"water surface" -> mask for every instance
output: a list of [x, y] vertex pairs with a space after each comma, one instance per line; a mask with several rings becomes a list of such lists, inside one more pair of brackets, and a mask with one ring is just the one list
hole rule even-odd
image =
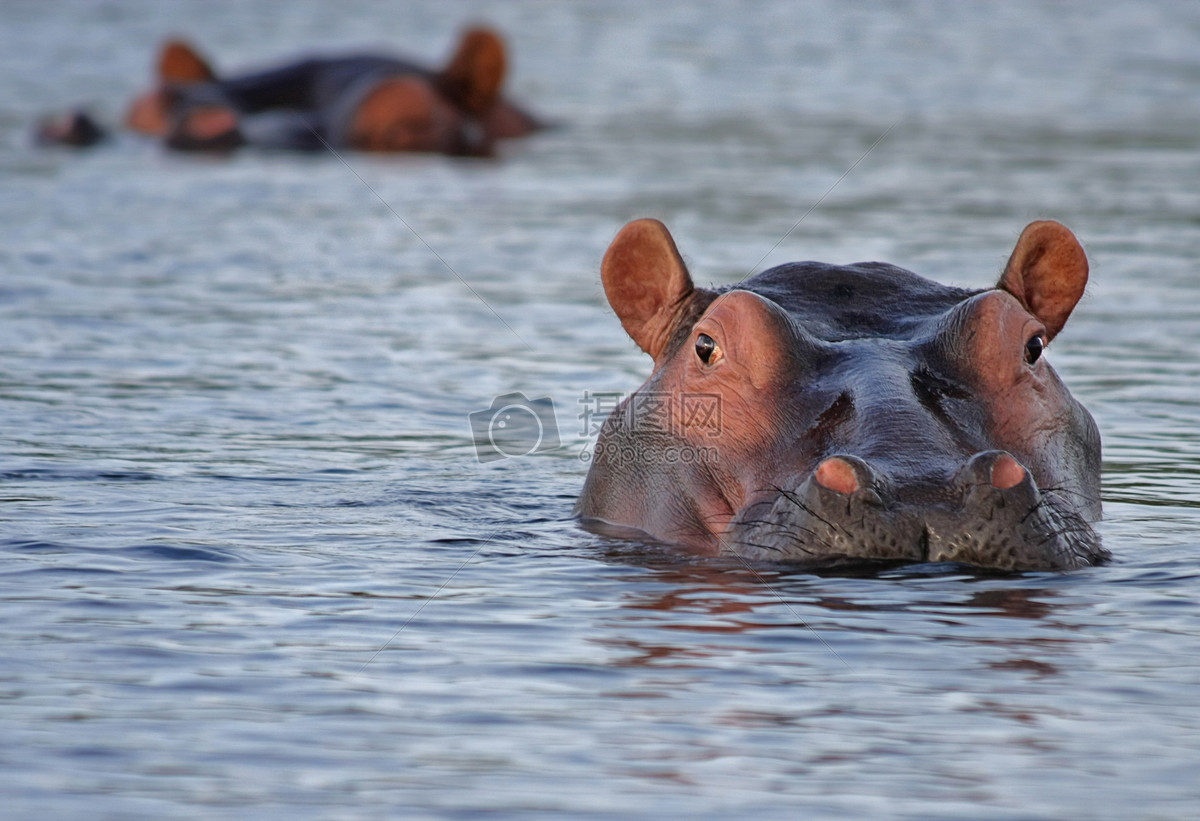
[[[1200, 7], [1186, 3], [879, 4], [863, 11], [832, 3], [382, 3], [121, 3], [7, 3], [0, 11], [0, 514], [0, 788], [12, 817], [97, 818], [529, 818], [1060, 818], [1178, 818], [1197, 814], [1200, 754], [1200, 392], [1200, 110]], [[569, 517], [585, 471], [587, 396], [635, 389], [650, 368], [603, 303], [598, 262], [618, 227], [640, 215], [668, 222], [698, 282], [726, 283], [788, 259], [887, 260], [958, 286], [989, 286], [1026, 221], [1052, 216], [1076, 230], [1093, 261], [1091, 290], [1047, 355], [1098, 420], [1105, 440], [1103, 537], [1115, 561], [1080, 573], [999, 576], [926, 566], [854, 576], [684, 560], [581, 532]], [[27, 127], [41, 113], [84, 102], [111, 122], [145, 79], [157, 40], [185, 31], [226, 68], [308, 49], [374, 43], [438, 61], [466, 19], [501, 25], [513, 45], [513, 94], [569, 126], [506, 149], [499, 161], [243, 154], [224, 160], [176, 156], [129, 137], [88, 153], [30, 149]], [[467, 418], [513, 390], [553, 400], [563, 447], [545, 454], [480, 463]]]

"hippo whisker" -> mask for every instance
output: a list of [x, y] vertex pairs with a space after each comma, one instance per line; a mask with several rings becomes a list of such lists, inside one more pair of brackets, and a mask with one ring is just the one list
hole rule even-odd
[[1020, 524], [1025, 524], [1030, 517], [1040, 512], [1043, 508], [1049, 504], [1049, 498], [1043, 494], [1037, 501], [1025, 514], [1020, 520]]
[[1049, 487], [1040, 489], [1043, 495], [1053, 495], [1063, 497], [1073, 497], [1085, 501], [1089, 501], [1091, 497], [1077, 490], [1063, 487]]
[[806, 535], [814, 542], [827, 551], [836, 552], [835, 546], [815, 530], [792, 523], [782, 523], [778, 521], [757, 519], [740, 520], [739, 525], [767, 536], [778, 536], [791, 543], [802, 552], [814, 556], [819, 555], [817, 551], [813, 550], [809, 541], [801, 538], [801, 534]]
[[808, 543], [800, 536], [805, 535], [827, 548], [832, 548], [832, 544], [819, 533], [813, 529], [791, 523], [784, 524], [777, 522], [758, 522], [760, 526], [770, 534], [778, 534], [799, 546], [807, 552], [813, 552], [805, 547]]
[[1077, 518], [1073, 517], [1065, 520], [1063, 526], [1051, 530], [1039, 544], [1044, 544], [1049, 541], [1064, 536], [1091, 534], [1091, 528], [1088, 524]]
[[780, 489], [780, 494], [802, 511], [824, 524], [832, 530], [839, 531], [848, 536], [853, 536], [846, 528], [839, 524], [831, 522], [821, 516], [810, 506], [799, 499], [794, 493]]
[[783, 548], [775, 546], [757, 543], [758, 542], [746, 541], [743, 544], [762, 550], [774, 553], [782, 553], [784, 552]]
[[[726, 538], [722, 537], [718, 540], [722, 552], [740, 557], [744, 561], [746, 558], [744, 552], [737, 549], [740, 546], [746, 546], [753, 547], [766, 552], [783, 554], [786, 552], [784, 546], [762, 544], [745, 539], [741, 539], [736, 543], [730, 543]], [[768, 523], [748, 523], [746, 524], [769, 524]], [[806, 552], [810, 552], [801, 547]]]
[[[738, 521], [739, 525], [746, 527], [771, 528], [781, 532], [788, 538], [796, 541], [797, 545], [803, 544], [795, 534], [796, 531], [807, 534], [824, 547], [830, 550], [834, 549], [833, 545], [816, 531], [809, 528], [802, 527], [791, 522], [785, 523], [769, 519], [753, 519], [743, 516]], [[831, 529], [835, 529], [832, 524], [818, 516], [807, 506], [777, 486], [770, 489], [786, 498], [803, 512], [822, 522]], [[776, 501], [773, 497], [749, 504], [746, 509], [747, 513], [761, 507], [772, 508]], [[816, 555], [814, 551], [801, 547], [804, 552]]]
[[749, 504], [745, 509], [746, 515], [758, 508], [765, 507], [769, 509], [774, 505], [776, 499], [770, 498], [766, 498]]

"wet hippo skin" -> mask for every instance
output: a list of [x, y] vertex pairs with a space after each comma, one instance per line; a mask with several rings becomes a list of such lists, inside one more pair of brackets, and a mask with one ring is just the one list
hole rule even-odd
[[605, 294], [629, 335], [654, 361], [653, 374], [605, 421], [576, 511], [587, 528], [683, 546], [708, 555], [733, 554], [755, 560], [822, 563], [842, 560], [950, 561], [1003, 570], [1065, 570], [1097, 563], [1109, 557], [1090, 524], [1100, 518], [1100, 437], [1091, 415], [1070, 394], [1044, 355], [1085, 290], [1089, 263], [1070, 230], [1049, 220], [1025, 228], [994, 290], [972, 291], [941, 285], [889, 264], [874, 262], [840, 266], [816, 262], [785, 263], [722, 291], [696, 288], [665, 225], [650, 219], [627, 224], [609, 247], [601, 268]]

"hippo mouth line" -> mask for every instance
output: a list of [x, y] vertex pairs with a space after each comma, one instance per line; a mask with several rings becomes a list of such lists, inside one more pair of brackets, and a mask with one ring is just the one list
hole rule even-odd
[[975, 456], [940, 499], [923, 503], [899, 500], [885, 489], [865, 464], [852, 457], [833, 457], [855, 473], [831, 478], [817, 471], [793, 491], [776, 488], [773, 495], [749, 506], [736, 518], [722, 538], [726, 551], [749, 559], [809, 563], [841, 559], [915, 562], [956, 562], [1008, 571], [1077, 569], [1109, 558], [1093, 528], [1051, 489], [1040, 492], [1027, 470], [1011, 470], [1012, 457], [997, 451]]

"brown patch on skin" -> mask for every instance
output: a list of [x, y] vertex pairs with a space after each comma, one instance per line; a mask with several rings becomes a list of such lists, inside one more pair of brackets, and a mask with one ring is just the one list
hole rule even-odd
[[213, 82], [217, 79], [215, 73], [207, 61], [186, 41], [176, 39], [165, 42], [159, 52], [156, 69], [159, 80], [165, 83], [181, 84]]
[[454, 103], [470, 114], [478, 116], [492, 108], [497, 102], [505, 78], [507, 61], [505, 48], [500, 36], [490, 29], [481, 27], [467, 30], [463, 35], [456, 50], [449, 63], [437, 76], [435, 80], [438, 90]]
[[160, 88], [140, 95], [134, 99], [125, 116], [125, 126], [131, 130], [151, 136], [160, 137], [165, 135], [169, 126], [168, 118], [169, 96], [167, 91]]
[[695, 290], [694, 286], [672, 237], [661, 222], [651, 219], [642, 219], [627, 224], [618, 234], [605, 254], [601, 269], [602, 280], [608, 301], [620, 319], [623, 327], [640, 348], [654, 359], [657, 366], [669, 346], [676, 316]]
[[1046, 327], [1011, 294], [1002, 290], [993, 290], [974, 296], [961, 306], [964, 311], [964, 327], [970, 332], [956, 341], [952, 354], [966, 371], [975, 375], [975, 382], [983, 384], [985, 395], [991, 397], [1032, 376], [1037, 366], [1030, 367], [1024, 357], [1025, 344], [1031, 336], [1048, 333]]
[[1046, 325], [1047, 342], [1054, 338], [1065, 324], [1071, 312], [1083, 294], [1087, 282], [1089, 266], [1085, 253], [1073, 233], [1060, 223], [1053, 221], [1040, 221], [1029, 224], [1022, 233], [999, 282], [999, 287], [1014, 295], [1022, 305]]
[[[763, 405], [777, 406], [773, 396], [786, 384], [782, 376], [791, 363], [790, 346], [780, 336], [789, 320], [768, 301], [752, 293], [737, 290], [719, 297], [693, 288], [673, 243], [659, 222], [646, 219], [630, 226], [615, 239], [602, 271], [612, 304], [640, 345], [657, 352], [658, 367], [642, 390], [611, 415], [605, 433], [608, 462], [622, 477], [615, 482], [601, 477], [591, 486], [595, 498], [581, 504], [580, 514], [586, 517], [617, 508], [634, 515], [644, 530], [669, 541], [692, 545], [713, 556], [721, 551], [721, 536], [750, 493], [759, 491], [754, 465], [771, 457], [780, 420], [763, 413]], [[723, 353], [704, 363], [695, 351], [695, 337], [702, 332], [711, 335]], [[654, 294], [671, 295], [678, 308], [645, 316], [641, 310], [654, 305]], [[662, 497], [663, 487], [687, 488], [686, 494]], [[697, 304], [712, 301], [704, 316], [693, 319]], [[614, 460], [612, 454], [631, 454]]]
[[368, 93], [356, 110], [348, 134], [348, 144], [355, 149], [382, 152], [411, 151], [434, 151], [453, 152], [456, 146], [456, 136], [462, 124], [461, 116], [441, 100], [429, 83], [415, 76], [385, 79]]
[[181, 119], [188, 134], [198, 140], [211, 140], [237, 128], [238, 122], [236, 114], [231, 110], [225, 107], [212, 105], [196, 106]]
[[198, 151], [209, 150], [221, 151], [236, 148], [242, 144], [243, 140], [240, 134], [237, 114], [230, 108], [217, 105], [201, 105], [190, 108], [171, 127], [166, 139], [167, 145], [173, 149]]
[[[780, 374], [788, 367], [794, 340], [790, 338], [790, 321], [779, 307], [760, 296], [748, 291], [734, 290], [717, 297], [694, 328], [693, 336], [704, 333], [714, 340], [723, 354], [721, 361], [713, 366], [703, 366], [693, 352], [689, 359], [699, 372], [689, 378], [700, 381], [729, 380], [734, 372], [752, 391], [772, 391], [778, 384]], [[761, 398], [749, 397], [757, 406]]]
[[[716, 297], [702, 317], [691, 328], [685, 344], [673, 349], [663, 365], [653, 391], [662, 391], [673, 398], [673, 429], [680, 438], [679, 444], [697, 454], [716, 451], [716, 459], [698, 460], [691, 468], [693, 475], [685, 484], [700, 521], [711, 536], [717, 539], [750, 496], [760, 491], [761, 464], [774, 461], [781, 421], [772, 410], [783, 406], [780, 397], [788, 382], [786, 376], [793, 367], [794, 338], [789, 319], [777, 306], [755, 293], [735, 290]], [[714, 354], [706, 364], [695, 351], [695, 340], [703, 333], [716, 343]]]
[[218, 137], [237, 127], [237, 117], [233, 112], [226, 108], [214, 106], [199, 107], [188, 113], [185, 119], [188, 125], [188, 130], [195, 138], [203, 140]]

